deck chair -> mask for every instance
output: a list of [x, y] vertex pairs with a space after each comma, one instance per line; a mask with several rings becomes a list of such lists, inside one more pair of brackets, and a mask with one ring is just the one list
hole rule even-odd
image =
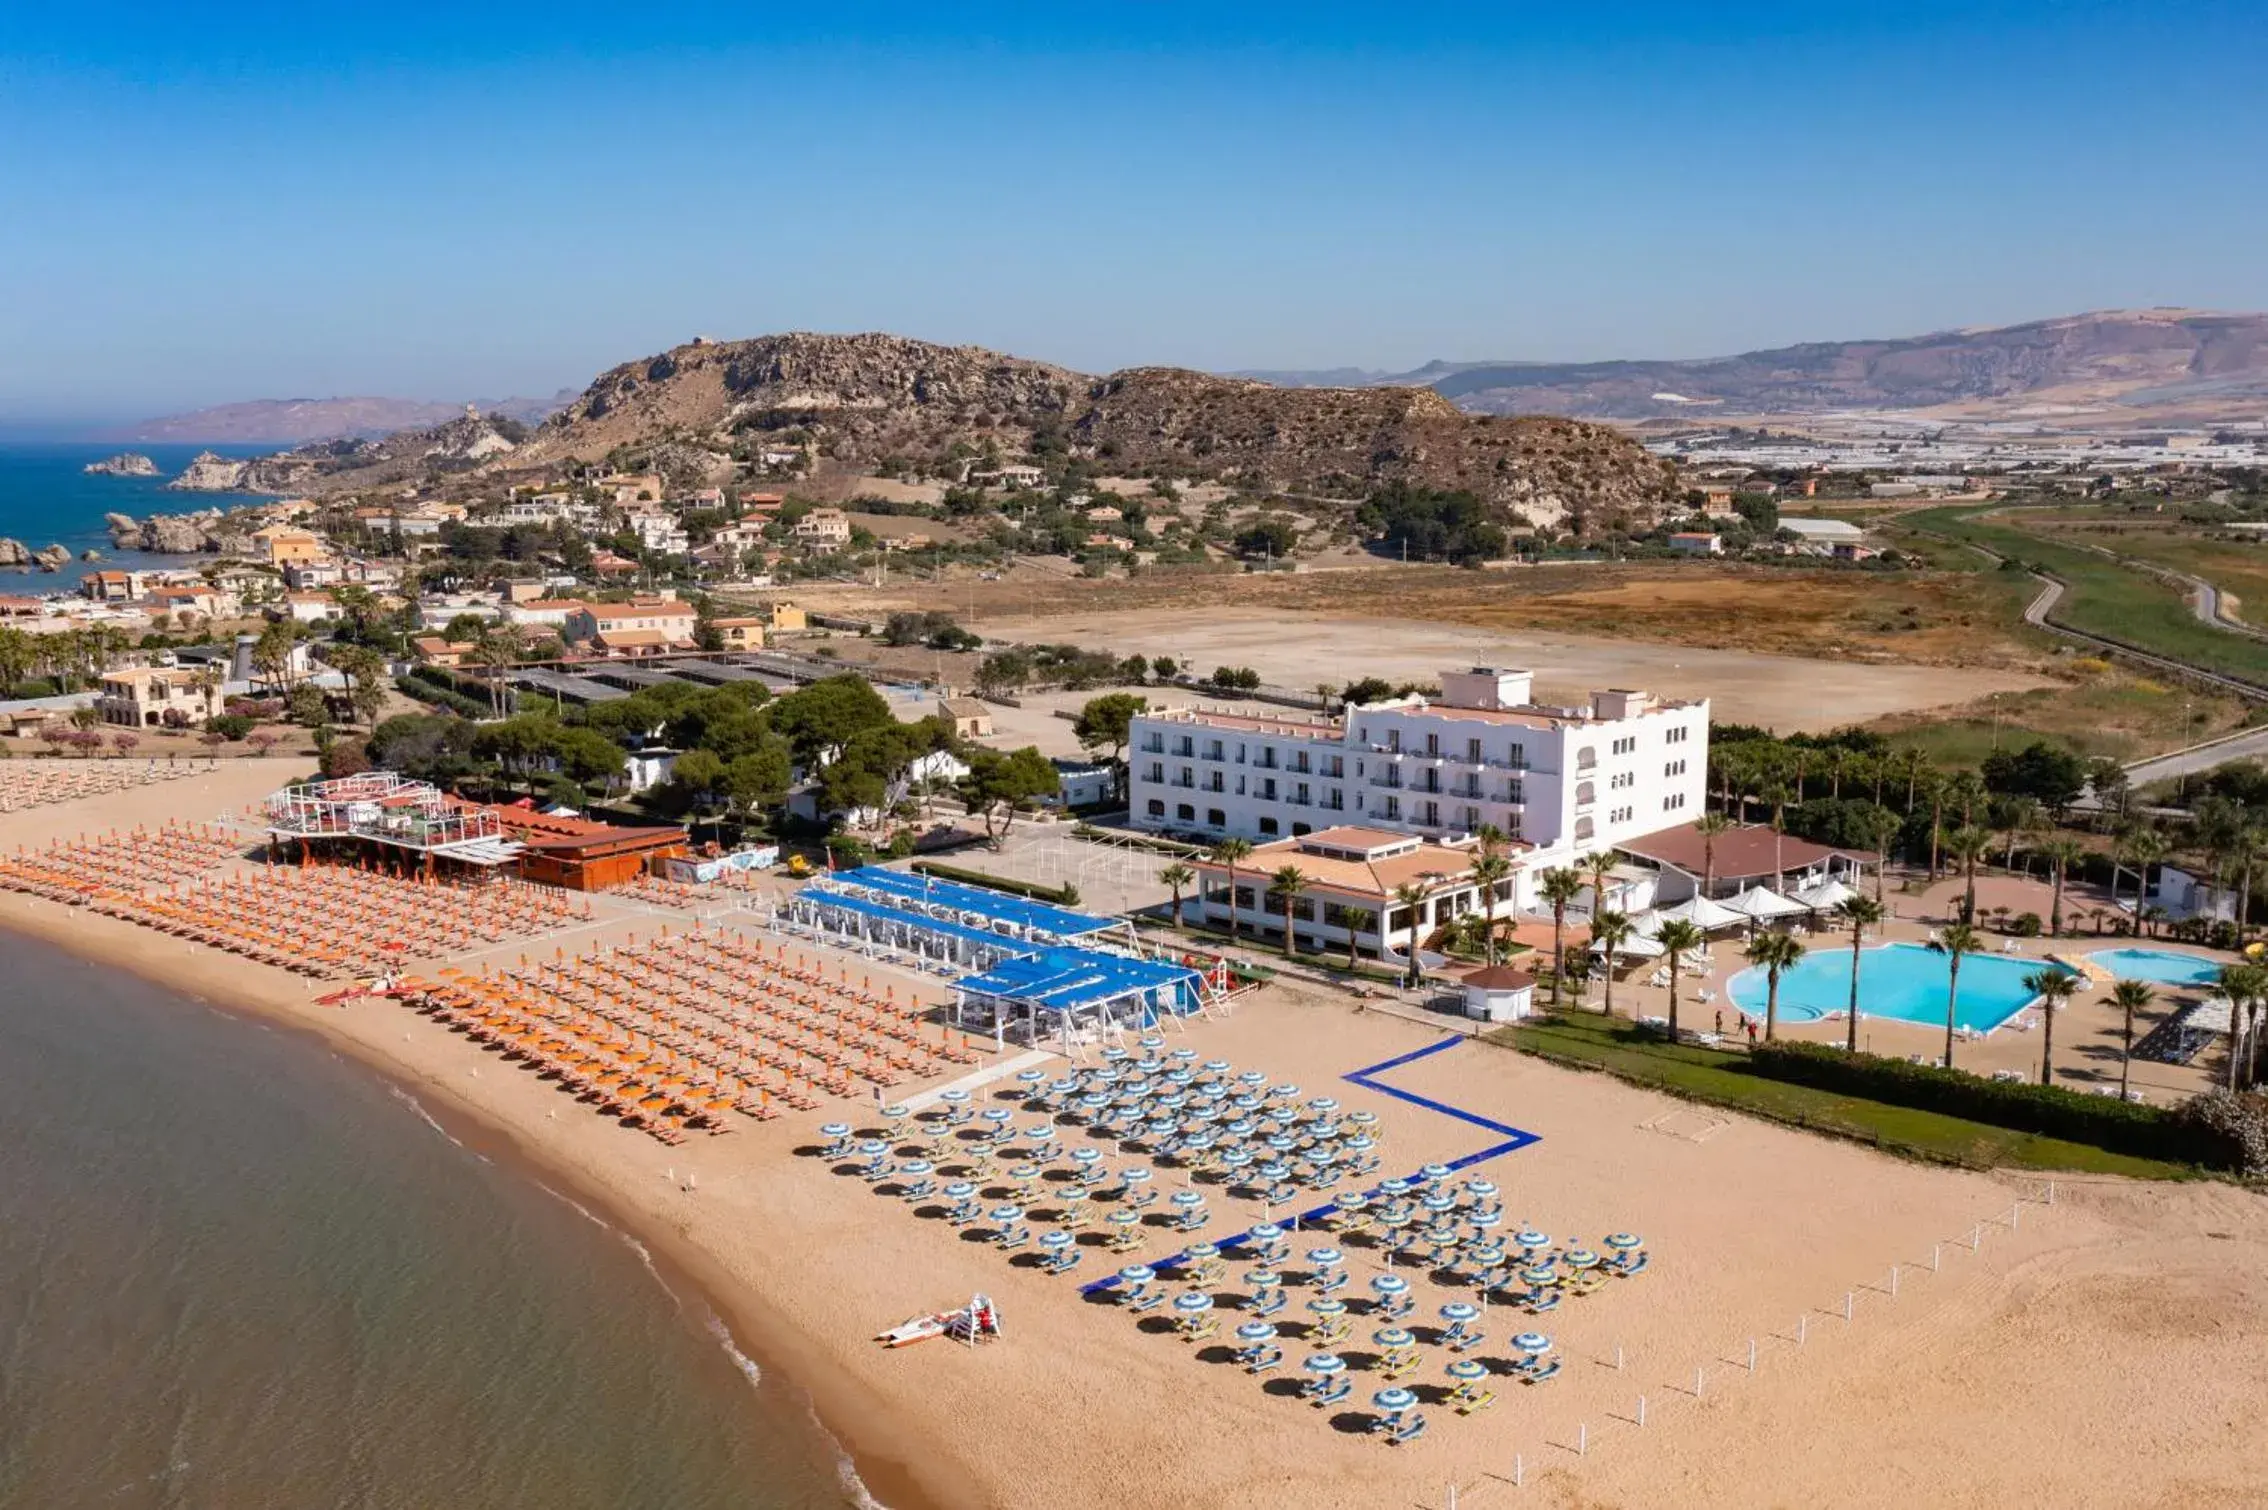
[[1165, 1300], [1165, 1291], [1154, 1284], [1131, 1294], [1126, 1304], [1126, 1309], [1132, 1313], [1141, 1314], [1157, 1309]]
[[1246, 1373], [1256, 1375], [1280, 1366], [1286, 1357], [1281, 1347], [1264, 1347], [1251, 1350], [1244, 1359]]
[[1414, 1411], [1407, 1411], [1393, 1421], [1387, 1429], [1387, 1440], [1390, 1445], [1399, 1445], [1414, 1441], [1423, 1435], [1427, 1426], [1426, 1416]]
[[1075, 1246], [1057, 1250], [1048, 1255], [1041, 1266], [1045, 1273], [1059, 1275], [1067, 1272], [1079, 1265], [1083, 1255]]
[[1266, 1319], [1282, 1312], [1290, 1304], [1286, 1290], [1276, 1286], [1256, 1295], [1248, 1309], [1250, 1316], [1256, 1319]]
[[1349, 1398], [1352, 1392], [1352, 1383], [1344, 1375], [1340, 1375], [1310, 1386], [1307, 1392], [1308, 1403], [1317, 1408], [1325, 1408], [1342, 1402]]
[[1460, 1415], [1471, 1415], [1495, 1402], [1496, 1396], [1494, 1392], [1469, 1385], [1462, 1385], [1451, 1392], [1451, 1401]]
[[1524, 1383], [1532, 1385], [1546, 1382], [1557, 1376], [1563, 1366], [1562, 1359], [1550, 1358], [1513, 1366], [1513, 1375]]

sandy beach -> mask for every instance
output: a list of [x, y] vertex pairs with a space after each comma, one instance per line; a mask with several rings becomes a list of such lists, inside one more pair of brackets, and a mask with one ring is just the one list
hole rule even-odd
[[[2268, 1378], [2268, 1206], [2222, 1183], [2151, 1186], [2104, 1180], [2045, 1182], [1925, 1167], [1765, 1124], [1710, 1114], [1609, 1081], [1460, 1040], [1357, 1086], [1343, 1077], [1445, 1041], [1442, 1031], [1321, 994], [1274, 987], [1171, 1040], [1379, 1114], [1388, 1173], [1475, 1153], [1495, 1137], [1406, 1095], [1513, 1126], [1537, 1140], [1472, 1168], [1502, 1186], [1508, 1217], [1586, 1241], [1620, 1228], [1645, 1235], [1653, 1267], [1540, 1319], [1491, 1314], [1485, 1356], [1528, 1325], [1551, 1333], [1566, 1370], [1535, 1389], [1497, 1379], [1495, 1405], [1469, 1419], [1431, 1403], [1428, 1435], [1397, 1449], [1245, 1372], [1078, 1288], [1124, 1260], [1093, 1251], [1075, 1276], [1052, 1279], [810, 1155], [822, 1121], [875, 1125], [872, 1105], [845, 1101], [671, 1148], [619, 1126], [437, 1023], [387, 999], [318, 1006], [331, 987], [118, 921], [0, 893], [0, 921], [205, 997], [303, 1026], [412, 1087], [445, 1121], [468, 1116], [669, 1255], [718, 1295], [757, 1357], [806, 1390], [887, 1505], [1055, 1506], [1113, 1497], [1162, 1506], [1388, 1505], [1471, 1505], [2232, 1505], [2255, 1497], [2268, 1454], [2248, 1417]], [[303, 766], [244, 761], [181, 782], [10, 815], [0, 833], [9, 849], [69, 834], [236, 810]], [[980, 1289], [999, 1301], [1006, 1340], [977, 1350], [941, 1343], [890, 1353], [868, 1339], [910, 1313], [958, 1304]], [[662, 915], [603, 901], [593, 923], [524, 947], [547, 955], [651, 935]], [[1215, 1193], [1210, 1234], [1238, 1232], [1261, 1213]], [[941, 986], [853, 960], [851, 970], [936, 1002]], [[1453, 1293], [1409, 1270], [1422, 1327]], [[1348, 1242], [1352, 1298], [1380, 1268], [1377, 1250]], [[1371, 1324], [1356, 1318], [1354, 1407], [1375, 1388], [1360, 1373]], [[1244, 1265], [1233, 1263], [1216, 1292], [1231, 1327]], [[1141, 1257], [1171, 1253], [1184, 1241], [1147, 1228]], [[1444, 1351], [1431, 1347], [1416, 1383], [1438, 1387]]]

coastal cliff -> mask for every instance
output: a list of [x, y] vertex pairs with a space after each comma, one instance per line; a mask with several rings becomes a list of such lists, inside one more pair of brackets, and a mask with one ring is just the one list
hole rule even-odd
[[240, 492], [288, 494], [299, 490], [304, 480], [315, 475], [315, 463], [295, 453], [241, 460], [227, 458], [206, 450], [194, 457], [180, 474], [165, 484], [168, 491]]
[[114, 550], [169, 554], [192, 554], [220, 549], [218, 530], [225, 516], [216, 509], [181, 515], [153, 515], [140, 523], [127, 514], [107, 513], [104, 522]]

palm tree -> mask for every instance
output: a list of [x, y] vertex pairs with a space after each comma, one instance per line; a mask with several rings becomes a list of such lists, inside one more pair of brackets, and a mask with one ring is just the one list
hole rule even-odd
[[1615, 853], [1610, 850], [1600, 850], [1581, 857], [1576, 862], [1589, 875], [1592, 894], [1591, 910], [1594, 916], [1606, 909], [1607, 903], [1604, 892], [1604, 883], [1607, 872], [1615, 865]]
[[2233, 1092], [2241, 1088], [2244, 1055], [2246, 1011], [2249, 1005], [2268, 993], [2268, 970], [2253, 963], [2221, 966], [2216, 981], [2216, 988], [2230, 1002], [2230, 1027], [2226, 1087]]
[[2122, 1101], [2128, 1098], [2129, 1077], [2134, 1034], [2134, 1021], [2136, 1012], [2148, 1006], [2154, 998], [2155, 992], [2147, 982], [2128, 979], [2119, 981], [2112, 987], [2111, 1000], [2121, 1009], [2123, 1018], [2120, 1094]]
[[1307, 890], [1309, 883], [1308, 876], [1295, 864], [1287, 864], [1273, 872], [1270, 878], [1270, 891], [1279, 899], [1285, 922], [1284, 952], [1287, 958], [1296, 958], [1295, 907], [1298, 898]]
[[1237, 899], [1237, 866], [1251, 855], [1253, 846], [1247, 839], [1231, 836], [1216, 842], [1211, 851], [1212, 860], [1226, 868], [1228, 883], [1228, 925], [1231, 942], [1238, 938]]
[[1976, 872], [1979, 861], [1991, 848], [1992, 838], [1988, 831], [1973, 827], [1962, 827], [1947, 838], [1946, 847], [1952, 857], [1960, 863], [1965, 877], [1965, 883], [1960, 919], [1964, 923], [1972, 922], [1975, 916]]
[[1782, 972], [1800, 962], [1807, 952], [1805, 945], [1791, 933], [1766, 931], [1751, 940], [1746, 951], [1748, 959], [1766, 969], [1768, 989], [1764, 1039], [1771, 1042], [1776, 1036], [1777, 1001]]
[[2255, 866], [2268, 859], [2268, 826], [2248, 816], [2231, 836], [2231, 849], [2239, 895], [2236, 919], [2240, 947], [2249, 931]]
[[1863, 832], [1876, 849], [1878, 857], [1877, 866], [1876, 903], [1886, 905], [1888, 846], [1904, 826], [1897, 815], [1878, 805], [1863, 826]]
[[2026, 975], [2024, 985], [2040, 999], [2042, 1010], [2042, 1054], [2040, 1082], [2043, 1086], [2052, 1085], [2052, 1061], [2053, 1027], [2057, 1009], [2079, 990], [2083, 978], [2075, 973], [2060, 969], [2044, 969]]
[[1855, 1054], [1858, 1048], [1858, 1025], [1860, 1017], [1860, 965], [1865, 931], [1880, 924], [1886, 914], [1881, 902], [1855, 894], [1841, 902], [1837, 907], [1838, 918], [1850, 926], [1852, 946], [1846, 1051]]
[[2039, 831], [2042, 821], [2042, 809], [2037, 800], [2027, 797], [2009, 799], [2003, 810], [2006, 851], [2004, 870], [2013, 876], [2017, 848], [2023, 837]]
[[[1393, 900], [1408, 913], [1409, 923], [1406, 950], [1407, 967], [1404, 985], [1414, 988], [1420, 976], [1418, 955], [1423, 934], [1422, 913], [1431, 896], [1429, 889], [1421, 883], [1411, 882], [1397, 886]], [[1385, 932], [1382, 927], [1381, 944], [1385, 944]]]
[[2066, 882], [2070, 867], [2083, 861], [2086, 851], [2075, 839], [2059, 835], [2043, 845], [2041, 851], [2051, 864], [2053, 871], [2053, 888], [2049, 931], [2051, 935], [2060, 935], [2063, 930], [2063, 904]]
[[1783, 782], [1776, 781], [1767, 785], [1763, 795], [1771, 807], [1770, 827], [1774, 835], [1774, 888], [1776, 892], [1784, 889], [1784, 873], [1781, 841], [1785, 833], [1785, 815], [1791, 792], [1790, 788]]
[[[2134, 911], [2137, 934], [2141, 932], [2143, 900], [2147, 893], [2149, 866], [2164, 859], [2171, 849], [2162, 833], [2147, 827], [2138, 827], [2123, 835], [2117, 847], [2115, 860], [2134, 869], [2137, 875], [2137, 888]], [[2113, 910], [2117, 909], [2117, 883], [2114, 869], [2112, 892]]]
[[1183, 893], [1197, 878], [1196, 872], [1189, 866], [1177, 861], [1164, 867], [1158, 874], [1158, 881], [1168, 886], [1172, 895], [1172, 921], [1177, 927], [1183, 924]]
[[1714, 845], [1716, 838], [1733, 827], [1732, 821], [1723, 814], [1706, 812], [1694, 820], [1693, 828], [1704, 840], [1704, 875], [1701, 895], [1705, 897], [1713, 895], [1714, 870]]
[[1962, 956], [1980, 951], [1984, 941], [1982, 935], [1966, 922], [1949, 924], [1940, 931], [1927, 947], [1948, 957], [1949, 965], [1948, 988], [1945, 1029], [1944, 1067], [1951, 1069], [1953, 1065], [1956, 1019], [1957, 981]]
[[1592, 941], [1603, 949], [1603, 966], [1604, 991], [1602, 1013], [1611, 1017], [1613, 1010], [1612, 991], [1616, 953], [1635, 931], [1629, 916], [1617, 911], [1608, 910], [1595, 913], [1591, 921]]
[[1494, 926], [1494, 913], [1497, 900], [1497, 888], [1512, 872], [1512, 863], [1505, 856], [1485, 850], [1471, 863], [1470, 874], [1481, 889], [1482, 913], [1485, 926], [1485, 963], [1492, 965], [1496, 962], [1496, 938]]
[[1563, 1003], [1565, 968], [1563, 940], [1567, 908], [1582, 891], [1584, 883], [1580, 874], [1571, 868], [1555, 867], [1544, 872], [1539, 880], [1539, 894], [1551, 906], [1553, 919], [1554, 983], [1553, 999], [1555, 1007]]
[[1706, 943], [1706, 936], [1695, 924], [1681, 919], [1674, 919], [1663, 924], [1656, 938], [1668, 953], [1667, 967], [1669, 974], [1668, 1017], [1669, 1034], [1673, 1042], [1677, 1040], [1678, 1027], [1679, 984], [1683, 953], [1700, 949]]

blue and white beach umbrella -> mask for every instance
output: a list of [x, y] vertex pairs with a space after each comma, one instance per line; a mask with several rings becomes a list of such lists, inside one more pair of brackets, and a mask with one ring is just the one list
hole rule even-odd
[[1449, 1178], [1452, 1172], [1447, 1165], [1435, 1162], [1422, 1165], [1420, 1171], [1420, 1178], [1428, 1184], [1438, 1183]]
[[1039, 1246], [1052, 1251], [1059, 1251], [1070, 1247], [1077, 1241], [1072, 1233], [1058, 1230], [1054, 1230], [1042, 1234], [1039, 1240]]
[[1374, 1344], [1389, 1351], [1393, 1351], [1413, 1346], [1416, 1340], [1413, 1333], [1403, 1327], [1394, 1326], [1379, 1329], [1373, 1333], [1372, 1339]]
[[1136, 1264], [1124, 1267], [1117, 1271], [1117, 1277], [1121, 1283], [1133, 1289], [1138, 1289], [1150, 1283], [1155, 1277], [1154, 1270], [1148, 1266]]
[[942, 1192], [946, 1198], [958, 1201], [968, 1199], [976, 1195], [978, 1187], [974, 1183], [965, 1181], [958, 1181], [947, 1185]]
[[1241, 1340], [1249, 1344], [1257, 1345], [1273, 1340], [1277, 1335], [1277, 1329], [1274, 1324], [1266, 1321], [1250, 1321], [1237, 1326], [1235, 1335]]
[[1036, 1068], [1032, 1068], [1017, 1072], [1016, 1079], [1022, 1085], [1035, 1088], [1045, 1083], [1049, 1078], [1046, 1071]]
[[996, 1128], [1003, 1127], [1013, 1120], [1014, 1114], [1010, 1109], [999, 1107], [984, 1109], [980, 1114], [980, 1119], [991, 1124]]
[[1307, 1251], [1305, 1256], [1308, 1263], [1318, 1269], [1327, 1270], [1343, 1265], [1344, 1257], [1340, 1250], [1333, 1247], [1317, 1247]]
[[1312, 1314], [1327, 1320], [1344, 1314], [1347, 1310], [1346, 1302], [1336, 1297], [1318, 1297], [1307, 1302], [1305, 1308]]
[[1345, 1214], [1355, 1214], [1365, 1212], [1371, 1204], [1369, 1198], [1359, 1192], [1351, 1192], [1338, 1198], [1337, 1204], [1339, 1211]]
[[1021, 1207], [1009, 1203], [993, 1208], [989, 1214], [989, 1219], [996, 1224], [1007, 1226], [1023, 1221], [1025, 1214]]
[[1031, 1126], [1023, 1130], [1023, 1137], [1036, 1144], [1044, 1144], [1054, 1139], [1057, 1135], [1057, 1130], [1053, 1125], [1044, 1123]]
[[832, 1140], [847, 1138], [853, 1130], [849, 1124], [841, 1122], [828, 1122], [819, 1128], [820, 1134]]
[[1564, 1261], [1568, 1266], [1579, 1270], [1593, 1268], [1599, 1265], [1601, 1257], [1597, 1252], [1586, 1248], [1569, 1249], [1564, 1255]]
[[1533, 1332], [1523, 1332], [1514, 1336], [1511, 1340], [1511, 1344], [1514, 1349], [1532, 1355], [1539, 1355], [1550, 1350], [1552, 1343], [1551, 1338], [1544, 1334]]
[[1375, 1393], [1371, 1401], [1375, 1408], [1390, 1415], [1398, 1415], [1416, 1406], [1417, 1397], [1411, 1390], [1398, 1386], [1391, 1386]]
[[1467, 1219], [1474, 1228], [1483, 1231], [1493, 1229], [1501, 1225], [1504, 1219], [1500, 1210], [1484, 1209], [1469, 1213]]
[[1272, 1160], [1262, 1164], [1256, 1172], [1261, 1179], [1274, 1183], [1279, 1183], [1290, 1178], [1291, 1168], [1283, 1162]]
[[1186, 1047], [1177, 1047], [1171, 1051], [1170, 1057], [1179, 1064], [1185, 1065], [1196, 1062], [1199, 1057], [1197, 1050]]
[[1373, 1277], [1369, 1282], [1370, 1289], [1381, 1298], [1390, 1298], [1406, 1294], [1410, 1287], [1409, 1282], [1401, 1276], [1392, 1274], [1380, 1274]]
[[1191, 1188], [1174, 1192], [1169, 1198], [1169, 1203], [1186, 1211], [1202, 1207], [1207, 1203], [1204, 1194]]
[[868, 1139], [860, 1142], [855, 1150], [859, 1155], [869, 1158], [875, 1158], [887, 1155], [890, 1151], [890, 1144], [880, 1140]]
[[1620, 1251], [1630, 1251], [1643, 1247], [1642, 1239], [1634, 1234], [1617, 1232], [1607, 1235], [1603, 1240], [1604, 1246]]
[[910, 1116], [910, 1108], [903, 1104], [895, 1103], [880, 1108], [880, 1115], [891, 1122], [900, 1121]]
[[1406, 1178], [1395, 1177], [1385, 1180], [1380, 1187], [1381, 1194], [1391, 1198], [1397, 1198], [1407, 1196], [1413, 1188], [1413, 1183]]
[[1470, 1303], [1459, 1301], [1444, 1303], [1440, 1308], [1439, 1313], [1443, 1319], [1455, 1325], [1463, 1325], [1471, 1322], [1479, 1316], [1478, 1309]]
[[1465, 1189], [1474, 1200], [1484, 1202], [1494, 1199], [1498, 1194], [1498, 1188], [1493, 1182], [1483, 1178], [1474, 1177], [1465, 1181]]
[[1335, 1354], [1319, 1353], [1310, 1356], [1303, 1361], [1302, 1368], [1307, 1372], [1320, 1378], [1329, 1378], [1344, 1373], [1348, 1367], [1345, 1361]]
[[1237, 1082], [1242, 1085], [1256, 1088], [1266, 1085], [1269, 1078], [1266, 1072], [1256, 1069], [1242, 1071], [1236, 1077]]
[[1217, 1076], [1226, 1074], [1231, 1070], [1232, 1066], [1228, 1060], [1215, 1058], [1204, 1062], [1201, 1067], [1206, 1073]]
[[1279, 1286], [1281, 1282], [1281, 1276], [1275, 1271], [1263, 1268], [1247, 1271], [1243, 1281], [1256, 1293], [1264, 1293]]
[[1305, 1104], [1307, 1110], [1319, 1117], [1327, 1116], [1339, 1110], [1340, 1104], [1337, 1099], [1325, 1095], [1309, 1099]]
[[1183, 1252], [1184, 1259], [1191, 1264], [1202, 1264], [1219, 1258], [1219, 1246], [1209, 1241], [1201, 1241], [1190, 1245]]
[[899, 1174], [911, 1178], [919, 1178], [933, 1173], [933, 1165], [928, 1161], [916, 1159], [907, 1161], [900, 1166]]
[[1069, 1156], [1073, 1163], [1083, 1168], [1097, 1163], [1104, 1156], [1100, 1150], [1092, 1147], [1081, 1147], [1072, 1151]]
[[1153, 1178], [1152, 1170], [1137, 1166], [1120, 1170], [1120, 1178], [1128, 1187], [1137, 1187], [1149, 1183]]
[[1121, 1208], [1110, 1212], [1106, 1218], [1109, 1223], [1124, 1230], [1131, 1230], [1139, 1225], [1141, 1218], [1138, 1212]]
[[1437, 1216], [1457, 1210], [1458, 1202], [1454, 1196], [1446, 1192], [1433, 1191], [1428, 1193], [1421, 1199], [1420, 1204], [1426, 1212]]
[[1474, 1383], [1486, 1377], [1489, 1371], [1487, 1365], [1478, 1359], [1466, 1357], [1451, 1360], [1445, 1367], [1445, 1374], [1463, 1384]]
[[1533, 1228], [1524, 1228], [1515, 1235], [1514, 1240], [1521, 1248], [1531, 1250], [1541, 1250], [1550, 1246], [1551, 1237]]
[[1214, 1299], [1209, 1293], [1201, 1291], [1185, 1291], [1175, 1297], [1173, 1304], [1175, 1310], [1185, 1316], [1192, 1317], [1209, 1312], [1214, 1306]]
[[1271, 1098], [1280, 1101], [1297, 1101], [1302, 1093], [1298, 1085], [1286, 1082], [1271, 1087], [1268, 1093]]
[[1273, 1243], [1284, 1236], [1284, 1229], [1274, 1223], [1262, 1222], [1252, 1227], [1246, 1235], [1252, 1244], [1263, 1246]]
[[1145, 1050], [1155, 1051], [1164, 1047], [1165, 1040], [1161, 1034], [1143, 1034], [1137, 1041], [1139, 1046]]
[[1522, 1281], [1532, 1286], [1548, 1286], [1556, 1283], [1558, 1279], [1557, 1270], [1548, 1264], [1542, 1264], [1523, 1269], [1520, 1274]]
[[1254, 1164], [1254, 1156], [1249, 1150], [1241, 1148], [1229, 1148], [1220, 1153], [1220, 1162], [1226, 1167], [1233, 1170], [1242, 1170]]

